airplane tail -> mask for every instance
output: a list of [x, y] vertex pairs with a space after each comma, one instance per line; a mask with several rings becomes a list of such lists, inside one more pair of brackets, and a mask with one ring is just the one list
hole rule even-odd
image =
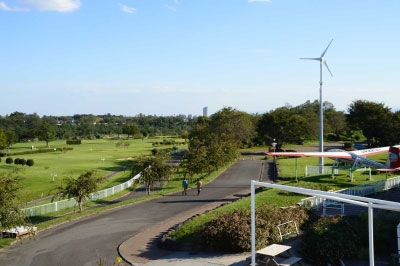
[[387, 165], [391, 168], [393, 169], [398, 168], [400, 167], [400, 157], [399, 159], [400, 153], [400, 149], [397, 147], [390, 147], [387, 159]]

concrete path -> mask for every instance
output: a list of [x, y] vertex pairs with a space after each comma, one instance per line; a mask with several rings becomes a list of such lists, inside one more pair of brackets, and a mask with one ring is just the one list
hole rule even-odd
[[97, 265], [98, 259], [102, 258], [106, 260], [106, 265], [111, 265], [119, 255], [117, 249], [119, 245], [134, 236], [149, 229], [163, 224], [170, 219], [196, 209], [200, 209], [208, 204], [218, 202], [228, 202], [235, 199], [228, 196], [240, 193], [250, 187], [250, 180], [259, 180], [262, 161], [239, 161], [228, 169], [215, 180], [209, 184], [205, 186], [200, 196], [196, 196], [196, 191], [190, 190], [187, 196], [182, 196], [181, 192], [111, 210], [72, 222], [38, 233], [35, 240], [27, 240], [0, 251], [0, 265], [19, 265], [42, 266], [50, 265], [67, 266], [76, 266]]

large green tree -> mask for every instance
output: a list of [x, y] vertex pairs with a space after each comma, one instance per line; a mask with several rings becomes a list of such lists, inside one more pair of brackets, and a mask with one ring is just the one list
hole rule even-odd
[[38, 131], [38, 139], [46, 142], [46, 146], [49, 147], [49, 142], [55, 139], [56, 137], [56, 125], [54, 122], [45, 120], [43, 121], [42, 121]]
[[348, 124], [351, 129], [358, 129], [362, 130], [363, 134], [367, 139], [369, 143], [376, 143], [380, 145], [390, 145], [392, 140], [387, 136], [390, 136], [393, 129], [392, 118], [393, 118], [393, 114], [390, 109], [382, 103], [377, 103], [369, 101], [361, 100], [356, 100], [349, 105], [348, 112]]
[[[168, 153], [163, 152], [159, 152], [155, 155], [150, 157], [143, 157], [139, 159], [137, 165], [141, 170], [140, 180], [145, 184], [146, 191], [146, 195], [150, 195], [151, 191], [153, 189], [155, 182], [160, 182], [169, 181], [170, 177], [173, 175], [175, 167], [172, 165], [165, 163], [169, 157]], [[132, 174], [136, 174], [136, 172], [132, 172]]]
[[130, 124], [126, 124], [123, 128], [123, 133], [128, 135], [128, 140], [130, 136], [134, 136], [138, 134], [139, 134], [140, 131], [138, 125], [134, 123], [128, 123]]
[[0, 227], [4, 228], [9, 229], [13, 228], [17, 226], [23, 226], [28, 224], [23, 213], [20, 211], [20, 207], [18, 204], [18, 196], [21, 190], [21, 186], [16, 178], [0, 173]]
[[4, 133], [6, 133], [7, 141], [7, 148], [9, 148], [18, 141], [18, 136], [13, 132], [15, 131], [9, 130], [8, 130]]
[[58, 197], [65, 198], [63, 197], [71, 198], [75, 198], [78, 204], [80, 213], [83, 209], [83, 205], [84, 201], [88, 199], [91, 193], [95, 192], [98, 188], [98, 184], [104, 179], [96, 175], [95, 171], [87, 171], [79, 176], [78, 178], [74, 178], [70, 176], [63, 179], [63, 183], [58, 188], [58, 193], [52, 198], [54, 199]]

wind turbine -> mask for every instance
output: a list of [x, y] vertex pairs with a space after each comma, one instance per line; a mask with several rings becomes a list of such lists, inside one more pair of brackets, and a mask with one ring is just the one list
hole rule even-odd
[[[328, 49], [333, 41], [333, 38], [328, 45], [319, 58], [299, 58], [301, 59], [308, 60], [312, 60], [319, 61], [320, 63], [320, 124], [319, 145], [319, 151], [321, 152], [325, 151], [323, 149], [323, 110], [322, 91], [322, 83], [323, 85], [322, 78], [322, 65], [323, 63], [332, 77], [333, 77], [332, 73], [329, 68], [324, 57]], [[323, 157], [319, 158], [320, 171], [321, 173], [324, 165], [324, 161]]]

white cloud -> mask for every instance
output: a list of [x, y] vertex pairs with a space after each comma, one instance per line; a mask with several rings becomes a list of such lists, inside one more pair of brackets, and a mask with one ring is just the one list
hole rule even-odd
[[127, 6], [120, 3], [119, 4], [120, 8], [121, 6], [121, 11], [123, 12], [132, 14], [132, 13], [136, 12], [136, 8], [130, 7]]
[[249, 3], [262, 2], [268, 3], [272, 0], [248, 0]]
[[80, 8], [81, 4], [80, 0], [16, 0], [19, 2], [25, 7], [44, 11], [49, 11], [66, 12], [70, 12]]
[[14, 11], [18, 12], [25, 11], [29, 11], [28, 9], [24, 8], [14, 7], [10, 7], [4, 2], [0, 2], [0, 10], [7, 11]]
[[167, 4], [165, 4], [164, 7], [170, 10], [175, 12], [176, 10], [176, 8]]

